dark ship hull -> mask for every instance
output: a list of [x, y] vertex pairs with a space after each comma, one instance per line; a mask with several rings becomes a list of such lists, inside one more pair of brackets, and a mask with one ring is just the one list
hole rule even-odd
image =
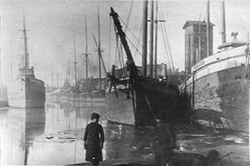
[[215, 128], [222, 128], [240, 131], [249, 132], [249, 104], [250, 100], [249, 95], [250, 91], [249, 66], [249, 54], [245, 53], [247, 47], [243, 46], [235, 49], [225, 51], [211, 56], [203, 60], [193, 67], [193, 74], [181, 87], [182, 93], [186, 93], [190, 96], [194, 111], [194, 116], [198, 121], [200, 123]]
[[[123, 32], [121, 24], [118, 18], [118, 14], [117, 14], [112, 7], [110, 15], [113, 19], [114, 23], [116, 27], [116, 33], [119, 37], [127, 56], [126, 69], [124, 70], [120, 69], [123, 74], [119, 76], [118, 70], [116, 70], [114, 64], [112, 70], [111, 75], [108, 75], [109, 79], [109, 84], [106, 91], [106, 107], [107, 119], [110, 121], [127, 124], [139, 126], [151, 125], [155, 125], [156, 119], [161, 119], [170, 123], [178, 121], [183, 118], [185, 114], [181, 115], [178, 109], [176, 109], [180, 98], [178, 86], [165, 80], [159, 81], [158, 79], [152, 78], [154, 73], [151, 73], [151, 78], [146, 77], [146, 74], [142, 75], [139, 70], [134, 61], [129, 47], [127, 41], [125, 33]], [[141, 68], [146, 69], [146, 65]], [[145, 60], [145, 56], [143, 59]]]
[[117, 84], [115, 88], [109, 85], [106, 92], [106, 109], [107, 119], [110, 121], [124, 124], [140, 126], [146, 125], [150, 125], [155, 123], [155, 119], [157, 114], [159, 115], [159, 113], [163, 115], [165, 121], [171, 122], [176, 119], [178, 111], [174, 112], [174, 110], [179, 100], [179, 92], [177, 88], [170, 84], [156, 80], [149, 79], [145, 78], [140, 78], [140, 84], [136, 84], [129, 88], [129, 84]]

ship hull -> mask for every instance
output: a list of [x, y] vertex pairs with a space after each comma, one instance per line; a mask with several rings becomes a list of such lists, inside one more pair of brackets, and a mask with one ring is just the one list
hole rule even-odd
[[149, 83], [148, 80], [141, 80], [139, 84], [135, 85], [128, 91], [128, 85], [124, 86], [125, 85], [117, 85], [116, 88], [108, 86], [106, 93], [106, 114], [108, 121], [115, 122], [123, 124], [139, 126], [151, 125], [155, 125], [155, 119], [160, 113], [163, 118], [164, 116], [164, 121], [171, 122], [176, 121], [176, 119], [178, 111], [174, 111], [178, 102], [178, 96], [179, 98], [178, 90], [174, 89], [169, 90], [167, 86], [163, 84], [159, 85], [153, 82]]
[[[182, 91], [188, 93], [191, 99], [190, 101], [193, 105], [194, 113], [194, 118], [196, 118], [200, 124], [211, 127], [216, 128], [221, 128], [245, 132], [249, 132], [249, 120], [250, 84], [250, 80], [247, 75], [249, 75], [248, 66], [249, 66], [249, 62], [244, 54], [244, 49], [242, 49], [241, 53], [234, 52], [234, 54], [230, 55], [230, 51], [226, 52], [229, 56], [223, 60], [223, 55], [221, 55], [221, 61], [216, 58], [220, 56], [214, 57], [218, 60], [211, 61], [206, 65], [204, 67], [197, 70], [194, 75], [194, 79], [191, 77], [186, 83], [183, 87]], [[241, 49], [238, 49], [239, 52]], [[194, 93], [194, 96], [191, 95]]]
[[27, 108], [44, 108], [45, 100], [45, 91], [44, 82], [38, 79], [37, 79], [30, 77], [23, 77], [21, 78], [20, 78], [11, 82], [8, 87], [8, 97], [9, 105], [10, 107]]
[[8, 99], [7, 90], [7, 86], [0, 86], [0, 108], [5, 107], [9, 106], [8, 105]]

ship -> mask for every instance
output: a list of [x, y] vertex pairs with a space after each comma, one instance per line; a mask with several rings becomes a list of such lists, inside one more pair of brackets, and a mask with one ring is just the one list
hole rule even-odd
[[45, 103], [45, 89], [44, 82], [41, 80], [36, 78], [35, 75], [34, 67], [29, 67], [29, 56], [27, 42], [27, 32], [25, 24], [25, 18], [23, 15], [23, 27], [24, 49], [24, 54], [21, 59], [21, 62], [19, 68], [19, 74], [16, 79], [12, 80], [8, 85], [8, 102], [10, 107], [25, 108], [43, 108]]
[[[192, 118], [194, 121], [203, 126], [211, 127], [215, 129], [227, 129], [236, 131], [249, 132], [249, 120], [250, 82], [249, 59], [250, 52], [249, 51], [249, 43], [243, 42], [237, 40], [237, 33], [232, 33], [233, 39], [231, 42], [226, 42], [225, 31], [225, 23], [223, 21], [222, 44], [218, 48], [218, 52], [203, 59], [194, 65], [191, 69], [191, 73], [180, 87], [181, 93], [189, 95], [193, 113]], [[225, 21], [225, 5], [223, 1], [223, 20]]]
[[[89, 61], [88, 44], [88, 40], [87, 35], [88, 37], [87, 28], [87, 20], [85, 16], [85, 24], [86, 46], [86, 52], [87, 53], [81, 54], [85, 56], [86, 68], [86, 78], [78, 79], [77, 78], [75, 74], [75, 86], [71, 88], [70, 81], [70, 71], [70, 66], [68, 66], [68, 71], [66, 71], [66, 77], [63, 88], [62, 89], [58, 89], [54, 91], [52, 90], [46, 94], [48, 100], [58, 102], [64, 100], [72, 101], [77, 102], [84, 101], [93, 102], [104, 102], [105, 98], [105, 92], [106, 78], [101, 75], [101, 70], [102, 66], [106, 74], [106, 69], [104, 63], [101, 53], [100, 31], [100, 25], [99, 10], [98, 13], [98, 44], [95, 37], [93, 33], [92, 33], [94, 41], [96, 45], [98, 53], [98, 57], [99, 63], [98, 67], [99, 71], [99, 78], [95, 78], [91, 77], [89, 79], [88, 73], [89, 75], [89, 64], [88, 66]], [[75, 60], [74, 64], [75, 68], [75, 73], [77, 73], [76, 63], [76, 50], [75, 52]], [[74, 49], [75, 47], [75, 39], [74, 41]], [[68, 78], [67, 76], [68, 73]]]
[[[151, 125], [155, 125], [156, 119], [159, 117], [166, 121], [171, 123], [174, 121], [176, 122], [184, 117], [185, 117], [187, 112], [183, 114], [179, 114], [178, 110], [175, 109], [178, 104], [180, 96], [178, 86], [175, 84], [166, 80], [166, 79], [161, 80], [152, 77], [148, 77], [140, 72], [140, 67], [136, 66], [131, 52], [127, 42], [126, 35], [123, 30], [119, 19], [117, 14], [111, 6], [111, 11], [110, 15], [113, 19], [113, 21], [117, 31], [115, 33], [119, 37], [127, 58], [126, 67], [117, 70], [114, 64], [111, 71], [108, 75], [108, 81], [106, 91], [106, 116], [109, 121], [117, 123], [129, 125], [133, 125], [137, 127]], [[144, 12], [147, 12], [147, 3], [145, 3], [144, 8]]]
[[7, 86], [3, 85], [0, 85], [0, 108], [4, 107], [8, 107], [9, 106], [8, 103]]

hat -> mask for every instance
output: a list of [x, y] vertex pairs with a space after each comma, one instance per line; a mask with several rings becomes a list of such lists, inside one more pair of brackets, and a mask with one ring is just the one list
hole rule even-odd
[[97, 113], [92, 113], [91, 116], [91, 120], [95, 119], [99, 119], [100, 117], [101, 116]]

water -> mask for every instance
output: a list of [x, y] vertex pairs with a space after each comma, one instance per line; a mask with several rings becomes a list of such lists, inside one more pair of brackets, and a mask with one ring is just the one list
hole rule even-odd
[[[105, 117], [103, 111], [105, 110], [104, 103], [98, 103], [94, 105], [82, 106], [72, 102], [67, 102], [58, 104], [54, 103], [46, 103], [45, 108], [43, 109], [23, 109], [9, 108], [1, 109], [0, 114], [0, 119], [1, 157], [1, 165], [35, 165], [37, 164], [42, 165], [73, 164], [71, 163], [83, 162], [85, 158], [85, 151], [83, 148], [83, 143], [82, 138], [86, 124], [89, 123], [91, 113], [94, 111], [100, 113], [101, 117]], [[77, 138], [75, 134], [69, 133], [73, 131], [78, 131]], [[105, 123], [105, 119], [101, 118], [101, 123]]]
[[[109, 159], [128, 159], [149, 160], [153, 160], [153, 152], [150, 146], [152, 138], [151, 132], [152, 128], [148, 127], [136, 129], [132, 126], [127, 126], [108, 122], [105, 117], [105, 106], [104, 102], [85, 103], [83, 102], [79, 103], [69, 102], [51, 103], [47, 102], [44, 109], [27, 109], [5, 108], [0, 110], [0, 128], [1, 150], [1, 165], [61, 165], [79, 163], [85, 162], [85, 151], [83, 145], [83, 137], [86, 125], [90, 122], [90, 116], [92, 112], [97, 112], [101, 115], [100, 124], [104, 127], [105, 137], [105, 142], [103, 152], [104, 160]], [[206, 152], [211, 149], [217, 149], [221, 154], [221, 156], [229, 154], [228, 156], [224, 157], [226, 165], [235, 165], [235, 161], [239, 161], [240, 165], [249, 165], [249, 152], [248, 154], [249, 143], [248, 134], [224, 131], [202, 130], [197, 130], [190, 126], [175, 126], [176, 143], [180, 151], [188, 151], [200, 153], [206, 155]]]

